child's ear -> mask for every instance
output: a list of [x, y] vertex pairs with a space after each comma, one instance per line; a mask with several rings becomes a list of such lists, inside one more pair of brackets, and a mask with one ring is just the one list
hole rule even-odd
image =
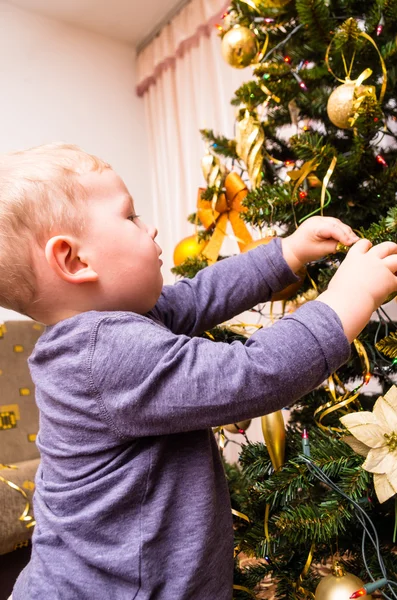
[[45, 256], [49, 265], [58, 276], [66, 282], [78, 284], [88, 282], [94, 282], [98, 280], [98, 275], [92, 267], [79, 256], [78, 249], [78, 245], [76, 239], [71, 236], [54, 236], [48, 240], [45, 249]]

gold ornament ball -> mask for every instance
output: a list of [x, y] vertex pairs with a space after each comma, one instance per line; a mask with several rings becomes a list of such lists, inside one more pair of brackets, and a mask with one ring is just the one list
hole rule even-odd
[[[333, 573], [323, 578], [322, 578], [315, 591], [315, 600], [348, 600], [353, 593], [363, 587], [364, 583], [359, 578], [352, 574], [345, 571], [341, 565], [338, 564], [333, 566]], [[372, 598], [371, 594], [360, 597], [364, 600], [369, 600]]]
[[348, 120], [354, 116], [354, 111], [353, 107], [355, 96], [360, 96], [366, 89], [372, 86], [360, 86], [356, 87], [354, 81], [351, 82], [347, 82], [337, 87], [331, 94], [328, 100], [327, 109], [328, 116], [333, 124], [342, 129], [348, 129], [352, 127]]
[[248, 28], [240, 25], [234, 25], [223, 37], [221, 47], [222, 56], [227, 63], [236, 68], [245, 68], [251, 64], [258, 52], [258, 43], [257, 38], [254, 32]]
[[173, 259], [175, 266], [178, 266], [184, 262], [188, 258], [194, 258], [198, 256], [202, 251], [206, 245], [206, 241], [199, 241], [196, 235], [192, 235], [181, 240], [177, 245], [174, 250]]

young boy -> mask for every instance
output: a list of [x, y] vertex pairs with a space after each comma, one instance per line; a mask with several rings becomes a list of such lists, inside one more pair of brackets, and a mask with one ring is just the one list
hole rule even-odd
[[[55, 144], [3, 156], [0, 161], [0, 303], [48, 325], [29, 360], [40, 416], [40, 429], [37, 442], [41, 455], [34, 500], [35, 526], [31, 561], [16, 581], [12, 600], [231, 600], [232, 594], [233, 546], [232, 517], [226, 481], [211, 427], [252, 418], [279, 409], [315, 388], [349, 357], [349, 345], [389, 293], [397, 290], [397, 245], [387, 242], [371, 248], [368, 240], [357, 240], [351, 229], [335, 218], [310, 218], [292, 235], [202, 270], [195, 278], [162, 288], [160, 249], [155, 240], [157, 232], [140, 221], [124, 183], [107, 164], [73, 146]], [[268, 328], [257, 331], [246, 343], [217, 344], [196, 335], [252, 307], [296, 280], [295, 272], [308, 262], [334, 251], [339, 241], [349, 246], [357, 241], [323, 295]]]

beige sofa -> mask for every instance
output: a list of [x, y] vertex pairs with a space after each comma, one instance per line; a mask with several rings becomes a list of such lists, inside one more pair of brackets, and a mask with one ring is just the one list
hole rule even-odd
[[39, 419], [38, 412], [35, 402], [34, 388], [28, 369], [27, 360], [32, 351], [36, 341], [43, 330], [43, 326], [32, 321], [25, 321], [0, 322], [0, 555], [10, 552], [17, 548], [27, 544], [32, 534], [34, 526], [34, 518], [32, 510], [32, 500], [35, 474], [39, 463], [39, 454], [35, 443]]

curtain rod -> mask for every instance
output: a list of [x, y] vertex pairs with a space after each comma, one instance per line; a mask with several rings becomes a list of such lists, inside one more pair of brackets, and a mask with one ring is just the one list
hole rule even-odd
[[150, 43], [170, 21], [192, 0], [180, 0], [165, 16], [155, 27], [142, 41], [138, 43], [136, 49], [138, 54]]

